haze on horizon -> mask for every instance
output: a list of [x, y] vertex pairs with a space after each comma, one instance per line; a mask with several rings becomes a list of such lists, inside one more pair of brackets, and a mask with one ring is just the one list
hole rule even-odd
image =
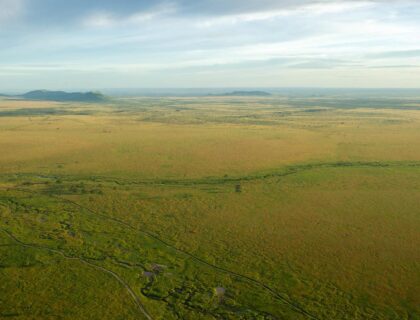
[[86, 88], [185, 87], [342, 87], [371, 88], [375, 87], [418, 88], [420, 83], [420, 2], [413, 0], [226, 0], [159, 0], [155, 1], [135, 0], [114, 1], [110, 0], [0, 0], [0, 92], [41, 88], [56, 89]]

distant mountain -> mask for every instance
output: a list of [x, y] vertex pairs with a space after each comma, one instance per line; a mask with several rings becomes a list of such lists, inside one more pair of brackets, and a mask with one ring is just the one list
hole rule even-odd
[[234, 92], [230, 92], [221, 94], [211, 94], [211, 96], [270, 96], [271, 94], [267, 92], [263, 91], [232, 91]]
[[72, 92], [70, 93], [62, 91], [55, 91], [39, 90], [35, 90], [37, 91], [32, 91], [22, 95], [23, 98], [30, 100], [58, 101], [63, 101], [86, 102], [100, 102], [106, 100], [106, 98], [103, 94], [96, 92], [84, 92], [86, 93], [78, 92]]

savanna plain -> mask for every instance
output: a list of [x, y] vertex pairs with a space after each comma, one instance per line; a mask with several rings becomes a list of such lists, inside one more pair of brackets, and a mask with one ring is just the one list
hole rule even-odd
[[50, 102], [3, 98], [0, 102], [0, 319], [412, 319], [420, 319], [420, 103], [418, 97], [360, 98], [343, 96], [289, 97], [285, 96], [249, 97], [207, 97], [117, 98], [100, 103]]

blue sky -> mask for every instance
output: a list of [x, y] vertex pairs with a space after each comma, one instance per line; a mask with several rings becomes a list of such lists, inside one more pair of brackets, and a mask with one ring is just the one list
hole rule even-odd
[[170, 87], [415, 87], [420, 87], [420, 1], [414, 0], [190, 0], [147, 1], [142, 0], [0, 0], [0, 91], [44, 88], [53, 89], [76, 89]]

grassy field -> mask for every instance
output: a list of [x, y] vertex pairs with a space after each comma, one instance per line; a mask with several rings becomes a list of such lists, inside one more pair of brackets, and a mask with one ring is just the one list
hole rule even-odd
[[2, 99], [0, 106], [0, 318], [9, 319], [362, 319], [420, 319], [420, 101], [412, 98], [372, 99], [353, 99], [340, 97], [298, 98], [274, 96], [261, 98], [243, 97], [137, 98], [116, 99], [102, 104], [62, 103]]

